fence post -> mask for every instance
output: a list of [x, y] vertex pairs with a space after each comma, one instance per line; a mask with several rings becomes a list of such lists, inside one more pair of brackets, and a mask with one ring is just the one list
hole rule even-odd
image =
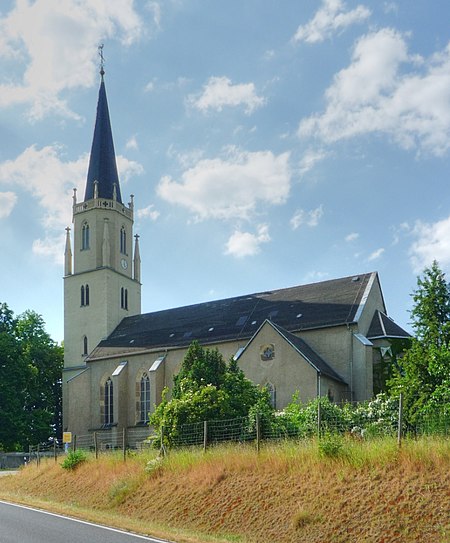
[[161, 425], [160, 436], [161, 444], [160, 451], [160, 455], [164, 457], [166, 453], [164, 443], [164, 425]]
[[123, 431], [122, 440], [123, 456], [123, 460], [126, 461], [126, 429], [124, 426]]
[[39, 469], [40, 465], [40, 446], [38, 443], [37, 448], [37, 466]]
[[98, 439], [97, 432], [94, 432], [94, 447], [96, 461], [98, 458]]
[[400, 392], [399, 401], [398, 421], [397, 442], [399, 447], [401, 447], [402, 436], [402, 432], [403, 412], [403, 394], [401, 393]]
[[78, 436], [74, 435], [73, 440], [73, 452], [75, 452], [77, 448], [77, 437]]
[[260, 451], [261, 427], [260, 420], [260, 414], [258, 413], [256, 413], [256, 447], [258, 455]]
[[320, 438], [321, 432], [321, 404], [320, 399], [319, 397], [317, 412], [317, 434], [318, 438]]
[[208, 423], [205, 419], [204, 423], [204, 427], [203, 446], [203, 451], [206, 452], [208, 439]]
[[56, 443], [56, 438], [55, 438], [53, 443], [53, 447], [54, 459], [55, 463], [57, 462], [57, 458]]

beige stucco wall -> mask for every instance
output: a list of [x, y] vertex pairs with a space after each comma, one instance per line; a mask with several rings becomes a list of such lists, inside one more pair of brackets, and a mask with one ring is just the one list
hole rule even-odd
[[89, 423], [91, 417], [92, 407], [92, 403], [90, 391], [91, 383], [91, 377], [89, 368], [86, 368], [70, 379], [67, 385], [67, 409], [66, 418], [71, 424], [64, 428], [65, 431], [71, 431], [73, 435], [84, 435], [88, 433]]
[[345, 381], [350, 385], [351, 381], [352, 336], [353, 330], [353, 326], [335, 326], [337, 327], [326, 328], [308, 331], [301, 331], [296, 334], [307, 342], [342, 378]]
[[[292, 346], [285, 341], [273, 327], [266, 323], [238, 360], [239, 365], [249, 379], [253, 382], [263, 386], [269, 383], [275, 387], [276, 393], [276, 409], [282, 409], [290, 402], [294, 393], [299, 391], [301, 401], [307, 401], [317, 396], [318, 392], [318, 382], [316, 370], [298, 354]], [[261, 356], [262, 351], [266, 345], [273, 345], [274, 351], [274, 357], [270, 360], [263, 360]]]

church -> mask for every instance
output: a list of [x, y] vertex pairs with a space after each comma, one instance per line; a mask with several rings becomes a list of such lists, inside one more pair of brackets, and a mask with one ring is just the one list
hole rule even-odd
[[328, 396], [333, 402], [366, 400], [372, 398], [374, 367], [388, 354], [392, 339], [407, 339], [409, 334], [388, 317], [378, 274], [374, 272], [315, 283], [256, 293], [143, 314], [141, 310], [141, 262], [138, 235], [133, 235], [134, 198], [125, 204], [121, 194], [105, 86], [102, 68], [94, 133], [84, 197], [79, 200], [75, 189], [72, 202], [73, 228], [67, 228], [64, 261], [64, 358], [63, 381], [63, 428], [80, 437], [98, 432], [111, 437], [122, 435], [124, 430], [144, 438], [148, 433], [148, 416], [161, 400], [163, 388], [170, 388], [190, 343], [196, 339], [202, 346], [218, 349], [227, 361], [233, 356], [251, 382], [268, 388], [275, 409], [284, 408], [298, 390], [302, 402], [320, 396]]

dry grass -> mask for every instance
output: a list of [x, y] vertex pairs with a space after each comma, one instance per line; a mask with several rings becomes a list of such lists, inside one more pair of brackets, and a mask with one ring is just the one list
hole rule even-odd
[[383, 440], [367, 443], [347, 440], [336, 457], [320, 457], [316, 442], [276, 444], [264, 447], [258, 457], [253, 447], [236, 445], [212, 448], [205, 454], [198, 450], [172, 452], [160, 467], [146, 472], [146, 465], [153, 458], [152, 454], [133, 455], [124, 463], [119, 455], [101, 456], [97, 462], [94, 457], [71, 473], [50, 462], [25, 468], [18, 476], [2, 478], [0, 497], [18, 501], [33, 502], [39, 505], [136, 531], [183, 542], [230, 541], [250, 543], [276, 542], [280, 543], [307, 542], [416, 543], [448, 543], [450, 539], [450, 441], [436, 440], [406, 441], [399, 452], [394, 441]]

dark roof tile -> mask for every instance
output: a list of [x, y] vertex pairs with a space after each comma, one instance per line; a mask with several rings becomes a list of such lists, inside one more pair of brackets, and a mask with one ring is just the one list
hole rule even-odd
[[382, 312], [377, 310], [374, 315], [367, 334], [367, 339], [388, 338], [409, 338], [412, 336], [398, 325], [390, 318]]
[[[124, 318], [118, 326], [108, 338], [100, 343], [98, 347], [123, 347], [130, 344], [130, 340], [134, 339], [133, 348], [156, 348], [185, 346], [195, 339], [204, 344], [223, 342], [228, 340], [245, 339], [252, 337], [258, 327], [268, 318], [289, 332], [305, 329], [340, 325], [353, 322], [358, 308], [370, 279], [374, 274], [369, 273], [358, 276], [358, 280], [348, 277], [282, 289], [263, 292], [165, 310]], [[95, 358], [95, 352], [90, 356]]]

